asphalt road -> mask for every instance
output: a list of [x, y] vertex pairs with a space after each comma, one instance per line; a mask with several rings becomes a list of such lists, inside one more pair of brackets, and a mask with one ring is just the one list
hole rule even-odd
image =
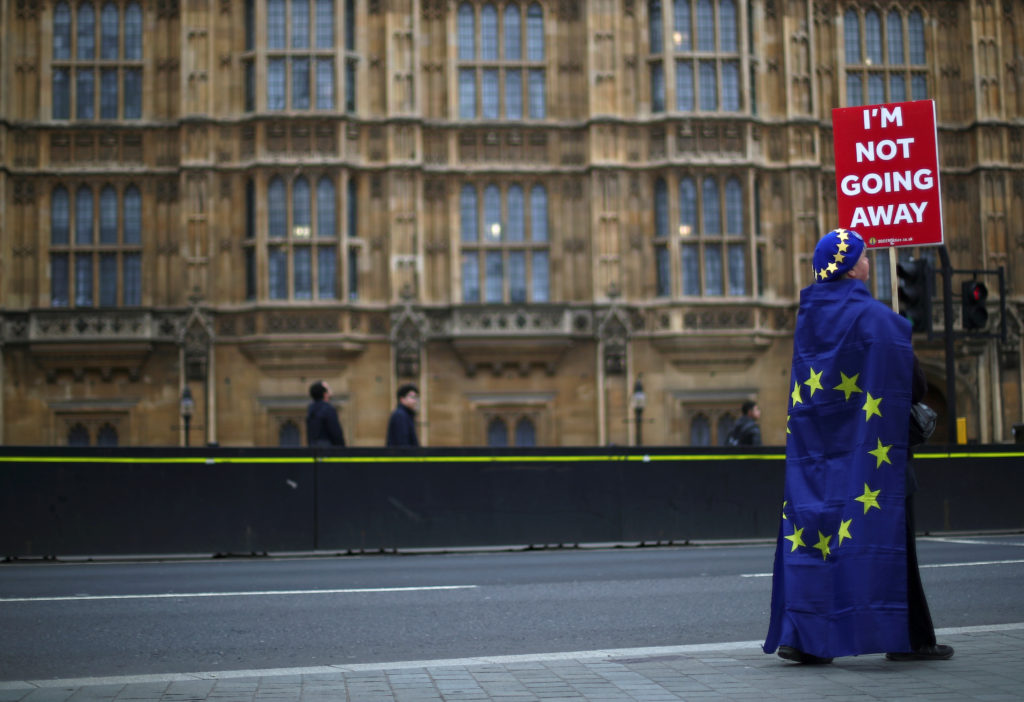
[[[767, 624], [774, 545], [756, 545], [629, 549], [111, 563], [0, 563], [0, 681], [11, 680], [275, 668], [740, 641], [763, 638]], [[1018, 593], [1024, 578], [1024, 534], [918, 541], [922, 573], [937, 628], [1024, 622], [1024, 601]]]

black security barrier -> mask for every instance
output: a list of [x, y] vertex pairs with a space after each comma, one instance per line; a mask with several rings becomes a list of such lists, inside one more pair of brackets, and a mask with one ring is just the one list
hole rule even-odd
[[[345, 449], [68, 449], [0, 447], [0, 558], [103, 555], [240, 554], [310, 551], [336, 552], [486, 546], [545, 546], [602, 543], [682, 543], [695, 540], [773, 538], [777, 533], [783, 488], [784, 459], [781, 447], [750, 449], [681, 449], [668, 447], [633, 449]], [[983, 446], [960, 452], [957, 447], [920, 453], [915, 461], [921, 489], [917, 496], [918, 528], [923, 531], [1024, 530], [1019, 498], [1024, 492], [1024, 453], [1007, 446]]]

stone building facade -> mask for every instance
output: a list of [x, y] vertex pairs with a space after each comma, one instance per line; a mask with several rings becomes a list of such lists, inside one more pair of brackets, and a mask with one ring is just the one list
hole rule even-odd
[[[989, 329], [1006, 335], [957, 334], [955, 363], [957, 407], [973, 440], [1007, 442], [1024, 411], [1020, 318], [1024, 296], [1024, 4], [1011, 0], [900, 2], [784, 0], [0, 0], [0, 444], [277, 446], [303, 444], [306, 389], [317, 378], [329, 381], [350, 444], [380, 447], [397, 386], [414, 381], [421, 388], [420, 436], [426, 446], [632, 444], [688, 445], [719, 445], [745, 399], [759, 401], [766, 443], [784, 443], [792, 335], [799, 289], [811, 282], [810, 253], [837, 217], [830, 117], [833, 107], [928, 98], [937, 104], [946, 245], [955, 269], [1005, 270], [1005, 315], [993, 273], [981, 273], [992, 291]], [[929, 376], [931, 404], [946, 406], [943, 337], [918, 334], [914, 342]], [[876, 296], [891, 300], [889, 256], [881, 252], [873, 265]], [[197, 402], [187, 438], [179, 401], [186, 386]], [[647, 401], [637, 413], [637, 380]], [[934, 257], [934, 249], [899, 254]]]

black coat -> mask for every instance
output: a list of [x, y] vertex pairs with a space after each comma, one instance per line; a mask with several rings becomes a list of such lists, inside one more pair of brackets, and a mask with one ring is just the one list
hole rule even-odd
[[345, 446], [345, 441], [342, 429], [339, 422], [336, 409], [327, 401], [321, 400], [309, 403], [306, 420], [307, 442], [308, 446]]
[[762, 440], [760, 428], [756, 421], [751, 417], [747, 415], [743, 415], [739, 419], [730, 433], [727, 441], [727, 445], [736, 446], [758, 446], [762, 445]]
[[419, 446], [415, 425], [415, 416], [414, 412], [400, 403], [391, 414], [388, 425], [386, 447]]

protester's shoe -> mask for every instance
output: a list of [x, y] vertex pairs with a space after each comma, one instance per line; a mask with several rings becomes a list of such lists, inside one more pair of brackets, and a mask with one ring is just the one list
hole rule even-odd
[[778, 656], [784, 659], [794, 661], [803, 664], [827, 664], [832, 663], [833, 658], [823, 658], [806, 653], [792, 647], [783, 645], [778, 648]]
[[886, 654], [887, 660], [894, 661], [912, 661], [945, 660], [950, 659], [954, 654], [954, 650], [951, 646], [938, 644], [921, 647], [911, 652], [891, 652]]

